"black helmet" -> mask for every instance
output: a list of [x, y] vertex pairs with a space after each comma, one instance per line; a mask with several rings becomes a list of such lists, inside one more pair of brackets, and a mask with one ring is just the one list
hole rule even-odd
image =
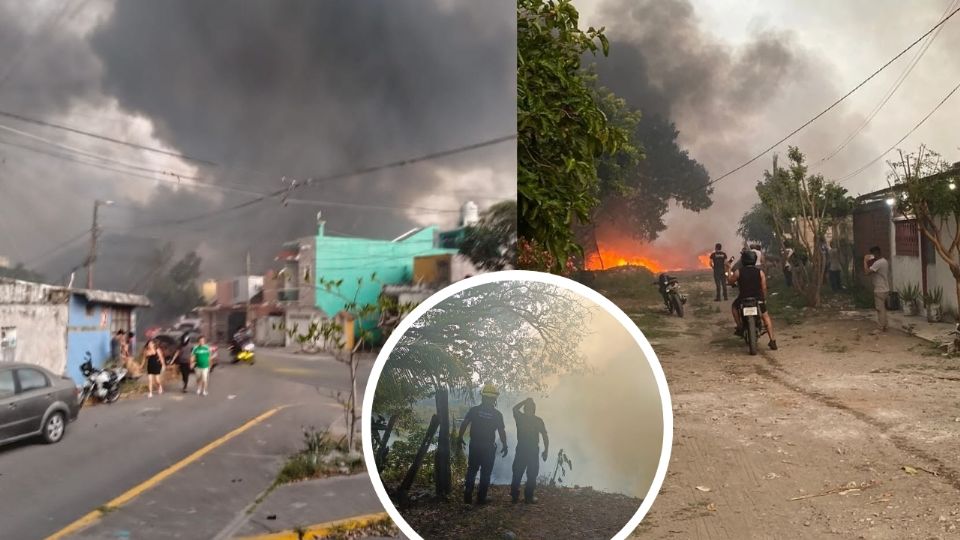
[[742, 265], [747, 266], [752, 266], [756, 265], [757, 261], [757, 253], [751, 250], [747, 250], [742, 253], [741, 258]]

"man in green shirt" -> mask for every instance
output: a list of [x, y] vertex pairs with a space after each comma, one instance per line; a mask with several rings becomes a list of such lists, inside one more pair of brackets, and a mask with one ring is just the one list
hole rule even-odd
[[198, 340], [198, 345], [192, 350], [191, 357], [195, 370], [197, 378], [197, 394], [205, 396], [207, 395], [209, 373], [210, 371], [210, 360], [211, 352], [210, 348], [206, 343], [205, 336], [200, 336]]

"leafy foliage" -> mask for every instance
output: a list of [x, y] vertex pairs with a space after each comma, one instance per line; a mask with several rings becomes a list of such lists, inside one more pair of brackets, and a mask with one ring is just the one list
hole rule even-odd
[[584, 359], [577, 346], [585, 334], [583, 321], [590, 316], [590, 309], [569, 293], [552, 285], [536, 282], [508, 282], [504, 281], [473, 287], [444, 300], [417, 320], [399, 340], [383, 370], [377, 391], [396, 396], [409, 396], [410, 403], [429, 395], [442, 386], [464, 395], [470, 395], [478, 381], [495, 384], [506, 390], [541, 389], [546, 376], [583, 368]]
[[167, 244], [154, 253], [155, 274], [146, 294], [153, 306], [143, 314], [142, 321], [144, 326], [165, 322], [178, 316], [188, 313], [203, 303], [198, 281], [203, 260], [193, 251], [187, 253], [175, 263], [170, 265], [173, 255], [172, 245]]
[[947, 264], [957, 284], [956, 289], [957, 299], [960, 304], [960, 226], [960, 189], [956, 188], [960, 180], [960, 168], [952, 167], [937, 153], [921, 145], [917, 152], [906, 154], [899, 150], [899, 161], [889, 162], [890, 170], [889, 177], [898, 196], [895, 209], [901, 215], [915, 218], [921, 234], [928, 239], [942, 261]]
[[[300, 344], [321, 344], [333, 354], [334, 359], [348, 367], [351, 384], [350, 391], [346, 394], [338, 391], [334, 396], [342, 407], [347, 434], [348, 448], [355, 448], [357, 425], [359, 418], [357, 402], [357, 375], [360, 358], [359, 351], [367, 344], [372, 343], [376, 335], [375, 323], [378, 318], [379, 304], [362, 304], [357, 300], [365, 282], [364, 277], [358, 277], [354, 295], [349, 297], [341, 293], [343, 279], [333, 280], [318, 278], [318, 285], [328, 292], [344, 299], [343, 318], [353, 320], [353, 336], [349, 335], [343, 323], [336, 318], [311, 322], [304, 332], [297, 326], [287, 330]], [[376, 273], [372, 273], [369, 279], [372, 283], [377, 281]], [[353, 338], [353, 345], [348, 347], [348, 341]]]
[[603, 154], [614, 154], [627, 143], [628, 132], [609, 123], [591, 86], [592, 78], [581, 69], [581, 59], [585, 54], [608, 53], [608, 42], [601, 29], [590, 28], [586, 31], [579, 29], [579, 15], [571, 0], [519, 0], [517, 11], [518, 58], [517, 102], [518, 110], [518, 175], [519, 235], [550, 254], [550, 258], [535, 259], [551, 265], [547, 269], [561, 272], [571, 256], [582, 255], [582, 248], [576, 243], [572, 227], [576, 221], [588, 222], [598, 202], [598, 161]]
[[[622, 99], [600, 87], [598, 91], [601, 107], [611, 124], [629, 134], [629, 140], [614, 153], [605, 154], [600, 161], [598, 172], [600, 181], [599, 204], [592, 213], [592, 222], [614, 225], [643, 240], [652, 241], [667, 227], [662, 220], [672, 201], [689, 210], [698, 211], [706, 209], [712, 204], [711, 195], [713, 190], [708, 186], [709, 175], [705, 168], [681, 149], [676, 140], [680, 134], [674, 125], [657, 116], [641, 118], [640, 111], [633, 109]], [[583, 239], [584, 227], [579, 238]]]
[[462, 244], [459, 251], [468, 257], [474, 265], [483, 270], [492, 271], [498, 271], [514, 267], [516, 263], [517, 251], [517, 203], [513, 201], [504, 201], [492, 206], [484, 212], [479, 223], [475, 226], [468, 227]]
[[795, 283], [811, 307], [819, 307], [821, 301], [820, 294], [826, 261], [821, 246], [824, 241], [825, 231], [852, 211], [854, 203], [844, 188], [835, 183], [826, 181], [821, 175], [809, 175], [804, 156], [797, 147], [791, 146], [788, 151], [788, 167], [779, 167], [775, 155], [772, 170], [764, 171], [764, 178], [757, 184], [756, 189], [762, 204], [769, 213], [770, 222], [777, 238], [783, 240], [790, 238], [797, 252], [796, 257], [800, 263], [794, 266]]
[[739, 223], [737, 233], [745, 240], [756, 240], [767, 246], [773, 246], [778, 245], [779, 241], [773, 227], [773, 217], [769, 209], [764, 204], [754, 204], [741, 218]]

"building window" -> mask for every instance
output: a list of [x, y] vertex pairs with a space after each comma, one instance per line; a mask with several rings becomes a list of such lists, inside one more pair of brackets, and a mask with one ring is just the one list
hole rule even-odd
[[919, 238], [917, 224], [913, 219], [908, 221], [901, 221], [895, 222], [895, 255], [900, 256], [919, 256]]
[[115, 306], [116, 307], [111, 308], [110, 318], [111, 316], [110, 327], [111, 335], [116, 334], [117, 331], [122, 330], [127, 331], [132, 330], [131, 317], [131, 310], [128, 308]]
[[87, 301], [85, 304], [85, 312], [87, 317], [93, 317], [94, 315], [94, 306], [91, 302]]

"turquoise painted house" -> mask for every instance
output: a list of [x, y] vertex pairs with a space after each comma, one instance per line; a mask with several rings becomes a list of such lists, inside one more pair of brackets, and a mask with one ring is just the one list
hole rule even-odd
[[[326, 236], [322, 221], [318, 226], [315, 250], [315, 276], [310, 276], [316, 284], [316, 306], [329, 316], [333, 316], [342, 310], [347, 302], [347, 298], [352, 299], [359, 289], [357, 301], [360, 305], [376, 303], [383, 285], [393, 285], [409, 283], [413, 280], [414, 257], [444, 254], [457, 254], [457, 249], [437, 248], [438, 229], [434, 226], [415, 229], [393, 240], [385, 240], [348, 237]], [[344, 280], [338, 291], [328, 292], [320, 283], [321, 279], [328, 281]], [[376, 273], [376, 281], [371, 280], [372, 273]]]

